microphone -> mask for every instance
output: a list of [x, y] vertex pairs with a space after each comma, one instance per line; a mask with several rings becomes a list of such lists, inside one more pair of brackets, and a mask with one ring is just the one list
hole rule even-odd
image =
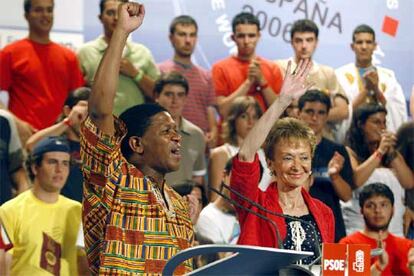
[[[275, 230], [278, 241], [278, 249], [284, 249], [281, 240], [281, 238], [279, 230], [275, 222], [267, 217], [257, 212], [245, 207], [236, 201], [232, 199], [228, 196], [224, 194], [216, 189], [210, 186], [209, 185], [208, 189], [211, 190], [216, 193], [235, 206], [236, 206], [270, 223]], [[221, 189], [224, 187], [228, 188], [230, 186], [225, 185], [222, 181], [221, 188]], [[232, 191], [231, 189], [228, 190]]]
[[[265, 208], [261, 205], [245, 196], [240, 193], [226, 184], [222, 183], [221, 188], [225, 188], [235, 195], [243, 200], [243, 201], [247, 202], [262, 211], [275, 216], [300, 222], [305, 224], [311, 227], [313, 231], [313, 235], [315, 240], [315, 245], [318, 255], [318, 257], [312, 262], [309, 265], [310, 268], [315, 264], [321, 260], [322, 256], [320, 245], [317, 234], [316, 228], [309, 222], [296, 217], [295, 217], [281, 213], [277, 213], [269, 210]], [[278, 245], [279, 249], [284, 249], [282, 243], [279, 230], [276, 224], [270, 219], [242, 205], [215, 189], [216, 188], [208, 187], [210, 189], [224, 198], [234, 205], [267, 221], [270, 222], [275, 229], [278, 240]]]

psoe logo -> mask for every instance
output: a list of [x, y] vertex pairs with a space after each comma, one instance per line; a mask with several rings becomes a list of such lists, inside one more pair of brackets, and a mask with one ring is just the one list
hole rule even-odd
[[364, 272], [364, 251], [362, 250], [357, 250], [355, 253], [355, 262], [353, 262], [353, 270], [357, 272]]
[[335, 271], [345, 271], [345, 260], [329, 259], [324, 259], [324, 270]]

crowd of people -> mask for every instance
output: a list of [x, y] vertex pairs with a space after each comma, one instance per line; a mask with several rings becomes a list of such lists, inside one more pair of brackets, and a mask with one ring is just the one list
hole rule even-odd
[[[28, 23], [28, 37], [0, 48], [0, 89], [9, 92], [9, 102], [0, 106], [0, 275], [94, 275], [161, 274], [168, 260], [182, 250], [200, 244], [243, 244], [315, 252], [301, 261], [304, 265], [319, 261], [320, 244], [327, 242], [367, 244], [384, 249], [380, 255], [371, 259], [371, 274], [376, 275], [414, 275], [414, 121], [409, 119], [406, 98], [392, 70], [373, 65], [372, 56], [377, 44], [374, 30], [368, 25], [359, 25], [353, 30], [351, 47], [355, 54], [355, 61], [336, 69], [313, 60], [319, 37], [318, 25], [307, 19], [295, 20], [290, 31], [293, 54], [291, 58], [272, 61], [258, 55], [255, 48], [260, 41], [260, 20], [251, 13], [241, 12], [232, 19], [232, 38], [237, 47], [237, 53], [215, 63], [210, 71], [193, 63], [192, 55], [197, 43], [198, 27], [196, 20], [188, 15], [176, 16], [169, 27], [169, 38], [175, 55], [157, 65], [149, 48], [127, 39], [130, 34], [141, 26], [146, 15], [144, 6], [127, 0], [100, 0], [100, 19], [104, 34], [85, 44], [75, 53], [50, 39], [55, 4], [53, 0], [24, 0], [24, 16]], [[206, 258], [188, 259], [177, 267], [176, 274], [185, 274], [210, 260]], [[413, 117], [414, 105], [413, 100], [408, 109]], [[223, 258], [229, 254], [220, 254], [215, 258]]]

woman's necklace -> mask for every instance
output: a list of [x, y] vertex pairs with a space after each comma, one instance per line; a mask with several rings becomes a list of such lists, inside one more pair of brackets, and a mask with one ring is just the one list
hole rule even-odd
[[[168, 193], [164, 193], [163, 191], [162, 192], [156, 182], [146, 175], [144, 178], [147, 183], [149, 183], [151, 187], [151, 190], [155, 196], [157, 200], [157, 201], [161, 206], [166, 214], [168, 218], [175, 218], [176, 214], [174, 210], [174, 208], [169, 196]], [[164, 187], [165, 183], [163, 183], [162, 187]], [[165, 196], [164, 198], [163, 193]]]

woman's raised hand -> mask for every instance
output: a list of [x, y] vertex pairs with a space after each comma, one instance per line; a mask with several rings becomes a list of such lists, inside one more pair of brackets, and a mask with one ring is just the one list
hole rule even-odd
[[281, 100], [285, 100], [290, 102], [298, 98], [306, 92], [314, 83], [307, 83], [306, 79], [310, 71], [312, 66], [312, 62], [308, 59], [305, 60], [300, 60], [300, 61], [296, 68], [292, 73], [291, 68], [291, 61], [289, 61], [287, 67], [284, 80], [282, 86], [280, 94]]

